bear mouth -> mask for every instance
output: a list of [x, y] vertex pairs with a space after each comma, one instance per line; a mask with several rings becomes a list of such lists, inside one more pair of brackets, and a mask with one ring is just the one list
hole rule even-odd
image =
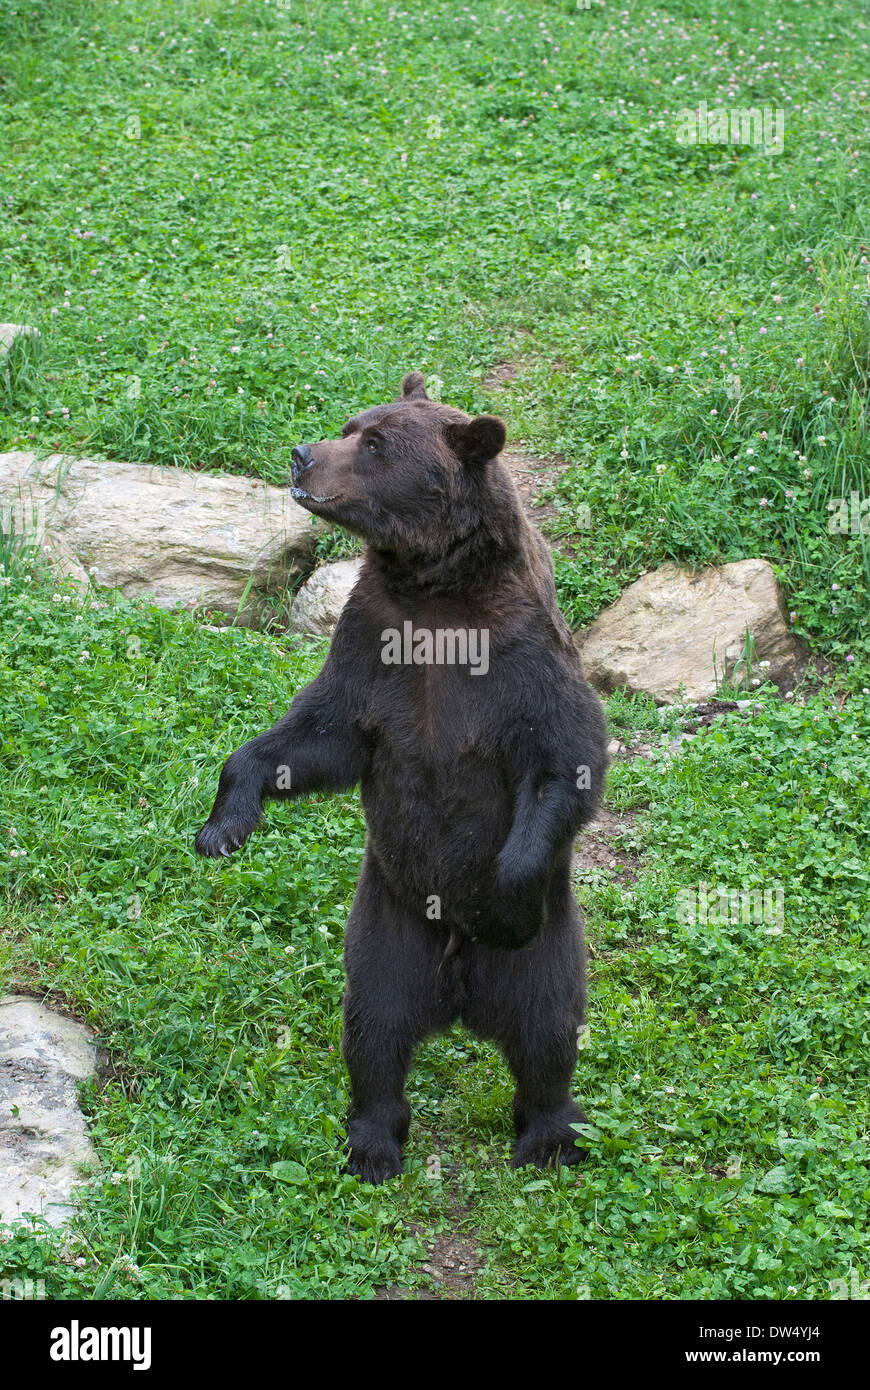
[[324, 496], [319, 496], [312, 494], [297, 486], [293, 486], [290, 490], [291, 496], [298, 501], [306, 501], [321, 504], [340, 499], [340, 494], [332, 494]]

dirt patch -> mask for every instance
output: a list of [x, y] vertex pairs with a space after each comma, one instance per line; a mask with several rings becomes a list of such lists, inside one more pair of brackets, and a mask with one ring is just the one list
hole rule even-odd
[[520, 369], [519, 363], [511, 361], [506, 361], [495, 366], [480, 383], [485, 391], [494, 393], [503, 389], [516, 379]]
[[[485, 1255], [479, 1244], [474, 1230], [426, 1235], [420, 1226], [411, 1224], [408, 1229], [411, 1234], [420, 1238], [427, 1249], [427, 1256], [416, 1268], [432, 1280], [432, 1286], [410, 1288], [397, 1284], [375, 1290], [375, 1301], [471, 1301], [477, 1298], [475, 1277], [485, 1262]], [[445, 1186], [447, 1219], [458, 1227], [469, 1218], [472, 1209], [458, 1200], [454, 1186], [461, 1165], [457, 1160], [443, 1165], [440, 1180]], [[440, 1155], [449, 1151], [448, 1136], [435, 1131], [428, 1140], [431, 1153]]]
[[[511, 474], [518, 489], [525, 510], [533, 522], [540, 527], [545, 521], [553, 519], [557, 514], [551, 503], [539, 505], [539, 493], [553, 486], [561, 471], [568, 466], [567, 461], [551, 457], [541, 458], [517, 451], [502, 452], [501, 459]], [[496, 396], [506, 391], [519, 375], [523, 367], [522, 359], [505, 360], [493, 367], [481, 383], [483, 390]]]
[[483, 1263], [480, 1252], [470, 1239], [464, 1236], [443, 1236], [426, 1242], [430, 1252], [419, 1268], [433, 1280], [434, 1287], [410, 1289], [397, 1285], [378, 1290], [375, 1295], [375, 1301], [466, 1301], [476, 1299], [475, 1276]]
[[530, 335], [529, 330], [517, 328], [512, 331], [510, 342], [506, 345], [517, 355], [493, 365], [481, 382], [483, 390], [489, 393], [497, 394], [507, 388], [516, 379], [523, 367], [523, 354]]
[[604, 869], [611, 873], [624, 885], [632, 883], [636, 878], [642, 866], [640, 854], [615, 846], [612, 841], [633, 830], [636, 823], [636, 815], [631, 812], [616, 813], [601, 807], [595, 820], [585, 827], [576, 843], [573, 858], [573, 869], [575, 873], [586, 873]]
[[739, 703], [735, 701], [716, 700], [697, 704], [692, 707], [692, 713], [694, 717], [695, 727], [708, 727], [718, 715], [735, 711], [741, 707]]
[[555, 519], [557, 512], [552, 502], [539, 503], [539, 494], [553, 486], [561, 473], [568, 465], [567, 461], [554, 458], [543, 459], [529, 454], [508, 451], [501, 454], [501, 461], [508, 469], [517, 487], [524, 509], [534, 525], [541, 529], [544, 522]]

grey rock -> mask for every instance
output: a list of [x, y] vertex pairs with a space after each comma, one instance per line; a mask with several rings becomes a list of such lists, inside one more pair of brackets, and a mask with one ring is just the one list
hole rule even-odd
[[0, 512], [4, 528], [32, 536], [56, 561], [58, 573], [72, 573], [80, 580], [86, 571], [96, 585], [119, 588], [129, 598], [149, 597], [160, 607], [213, 608], [235, 616], [247, 591], [239, 621], [255, 626], [292, 579], [311, 568], [315, 543], [325, 527], [294, 502], [289, 491], [248, 477], [206, 474], [179, 468], [91, 460], [55, 455], [40, 460], [33, 453], [14, 451], [0, 455]]
[[0, 357], [4, 356], [11, 348], [19, 337], [40, 337], [39, 331], [29, 325], [6, 322], [0, 322]]
[[361, 557], [329, 563], [321, 566], [302, 585], [293, 602], [290, 614], [290, 627], [296, 632], [320, 635], [332, 635], [340, 615], [359, 577], [363, 563]]
[[588, 680], [601, 691], [647, 692], [663, 703], [712, 700], [724, 677], [734, 683], [745, 681], [747, 674], [742, 657], [747, 627], [754, 638], [756, 667], [748, 683], [767, 678], [778, 684], [793, 680], [801, 656], [800, 645], [789, 629], [784, 602], [769, 562], [752, 559], [694, 572], [669, 563], [643, 576], [620, 595], [619, 599], [576, 639]]
[[11, 1222], [29, 1212], [42, 1213], [51, 1225], [62, 1225], [72, 1213], [71, 1197], [75, 1186], [83, 1180], [82, 1166], [99, 1167], [77, 1099], [77, 1084], [95, 1071], [96, 1054], [90, 1031], [82, 1024], [59, 1015], [29, 996], [9, 995], [0, 998], [0, 1221]]

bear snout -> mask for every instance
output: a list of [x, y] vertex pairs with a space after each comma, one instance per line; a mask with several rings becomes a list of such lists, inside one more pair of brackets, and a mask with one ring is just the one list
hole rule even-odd
[[291, 468], [292, 480], [295, 483], [300, 475], [313, 464], [310, 446], [303, 444], [293, 448], [291, 452]]

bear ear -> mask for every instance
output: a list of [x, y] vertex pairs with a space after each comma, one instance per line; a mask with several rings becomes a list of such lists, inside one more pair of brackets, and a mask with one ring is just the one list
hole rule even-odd
[[425, 387], [424, 376], [417, 371], [407, 374], [404, 378], [402, 384], [402, 400], [429, 400]]
[[483, 464], [495, 459], [504, 447], [506, 440], [506, 429], [502, 419], [489, 415], [480, 415], [460, 424], [453, 425], [448, 428], [448, 440], [451, 447], [463, 463], [472, 464]]

